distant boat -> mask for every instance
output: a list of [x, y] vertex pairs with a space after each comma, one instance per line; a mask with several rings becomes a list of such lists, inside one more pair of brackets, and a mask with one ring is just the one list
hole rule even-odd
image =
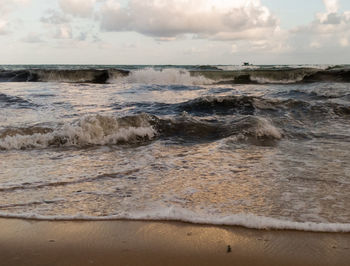
[[248, 62], [245, 62], [244, 61], [243, 66], [249, 66], [252, 65]]

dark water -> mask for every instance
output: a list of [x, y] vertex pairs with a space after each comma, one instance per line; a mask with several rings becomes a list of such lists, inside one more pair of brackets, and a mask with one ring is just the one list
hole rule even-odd
[[[242, 68], [231, 66], [191, 66], [163, 67], [127, 66], [123, 67], [85, 66], [64, 67], [52, 66], [2, 66], [0, 89], [0, 215], [14, 217], [34, 217], [40, 219], [167, 219], [218, 224], [237, 224], [258, 228], [290, 228], [327, 231], [350, 231], [350, 83], [347, 83], [347, 67], [329, 69], [319, 66]], [[98, 76], [108, 72], [108, 79], [103, 82], [93, 82]], [[39, 75], [36, 80], [24, 82], [30, 75]]]

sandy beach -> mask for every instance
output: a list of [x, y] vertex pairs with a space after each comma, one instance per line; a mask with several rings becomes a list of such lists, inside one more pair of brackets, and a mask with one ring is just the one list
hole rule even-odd
[[350, 257], [350, 234], [338, 233], [317, 233], [293, 231], [279, 231], [255, 230], [238, 227], [197, 225], [177, 222], [114, 221], [40, 221], [13, 219], [0, 219], [0, 257], [2, 266], [41, 265], [168, 265], [303, 265], [349, 265]]

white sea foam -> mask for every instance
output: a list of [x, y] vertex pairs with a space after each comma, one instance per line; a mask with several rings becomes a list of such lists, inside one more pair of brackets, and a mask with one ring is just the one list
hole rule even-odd
[[279, 140], [283, 138], [281, 131], [273, 125], [271, 121], [265, 118], [261, 117], [257, 117], [253, 116], [239, 122], [243, 125], [247, 122], [249, 126], [248, 126], [236, 135], [234, 135], [225, 140], [225, 142], [229, 142], [233, 141], [234, 142], [238, 140], [245, 140], [249, 138], [260, 139], [272, 139]]
[[256, 120], [256, 124], [254, 128], [253, 129], [253, 135], [258, 138], [269, 137], [276, 139], [281, 139], [282, 137], [282, 135], [279, 129], [278, 129], [274, 126], [272, 124], [268, 119], [262, 117], [258, 117]]
[[127, 213], [122, 213], [117, 215], [105, 216], [90, 216], [79, 214], [72, 216], [65, 216], [61, 215], [53, 216], [44, 216], [31, 213], [11, 214], [4, 212], [0, 212], [0, 217], [11, 218], [33, 219], [36, 220], [85, 220], [89, 221], [108, 220], [145, 220], [156, 221], [161, 220], [186, 222], [198, 224], [219, 225], [240, 226], [248, 228], [257, 229], [293, 230], [319, 232], [350, 232], [350, 223], [326, 223], [304, 222], [298, 222], [279, 219], [268, 217], [257, 216], [252, 214], [236, 214], [227, 216], [198, 214], [185, 209], [170, 207], [171, 208], [158, 209], [150, 211]]
[[156, 132], [150, 124], [149, 124], [147, 115], [142, 115], [117, 119], [113, 117], [97, 115], [95, 116], [88, 116], [83, 118], [75, 125], [67, 124], [62, 127], [46, 133], [22, 134], [9, 135], [0, 139], [0, 149], [4, 149], [8, 150], [15, 149], [38, 148], [44, 148], [50, 146], [76, 146], [99, 145], [116, 144], [120, 142], [134, 142], [140, 139], [151, 139], [155, 136]]
[[252, 75], [251, 80], [256, 82], [260, 84], [293, 84], [302, 81], [305, 75], [301, 75], [297, 77], [289, 79], [275, 79], [264, 77], [260, 77]]
[[336, 98], [340, 98], [349, 95], [349, 88], [348, 84], [340, 83], [334, 83], [332, 84], [319, 84], [310, 90], [310, 93], [314, 94], [317, 96], [321, 97]]
[[143, 69], [137, 70], [131, 72], [128, 76], [122, 78], [118, 77], [113, 79], [113, 76], [108, 82], [117, 83], [138, 83], [145, 84], [168, 85], [199, 85], [212, 84], [213, 81], [202, 76], [191, 76], [190, 72], [186, 70], [180, 69], [162, 69], [158, 70], [153, 68], [147, 68]]

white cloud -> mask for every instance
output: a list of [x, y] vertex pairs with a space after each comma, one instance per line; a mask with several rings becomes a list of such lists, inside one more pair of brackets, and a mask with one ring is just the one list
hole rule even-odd
[[314, 41], [310, 43], [310, 48], [316, 48], [316, 49], [321, 47], [321, 44], [319, 42], [315, 41]]
[[80, 17], [88, 17], [92, 15], [96, 1], [97, 0], [59, 0], [59, 4], [61, 8], [65, 13]]
[[337, 0], [323, 0], [325, 6], [327, 11], [327, 13], [336, 13], [338, 11], [339, 7], [339, 1]]
[[236, 44], [232, 44], [231, 49], [231, 53], [234, 54], [238, 52], [238, 46]]
[[7, 29], [7, 25], [9, 23], [5, 20], [0, 20], [0, 35], [3, 35], [8, 33]]
[[144, 0], [131, 0], [124, 6], [117, 0], [106, 0], [100, 11], [101, 29], [108, 31], [134, 31], [146, 35], [165, 39], [172, 38], [185, 34], [192, 34], [202, 38], [207, 38], [225, 40], [254, 39], [265, 38], [273, 33], [278, 23], [277, 19], [273, 16], [267, 8], [261, 4], [260, 0], [238, 0], [234, 1], [222, 0]]
[[342, 47], [348, 47], [349, 46], [349, 42], [348, 38], [344, 37], [340, 39], [339, 42]]
[[72, 37], [72, 29], [70, 25], [64, 24], [59, 26], [58, 25], [56, 33], [54, 37], [54, 38], [59, 39], [71, 39]]

